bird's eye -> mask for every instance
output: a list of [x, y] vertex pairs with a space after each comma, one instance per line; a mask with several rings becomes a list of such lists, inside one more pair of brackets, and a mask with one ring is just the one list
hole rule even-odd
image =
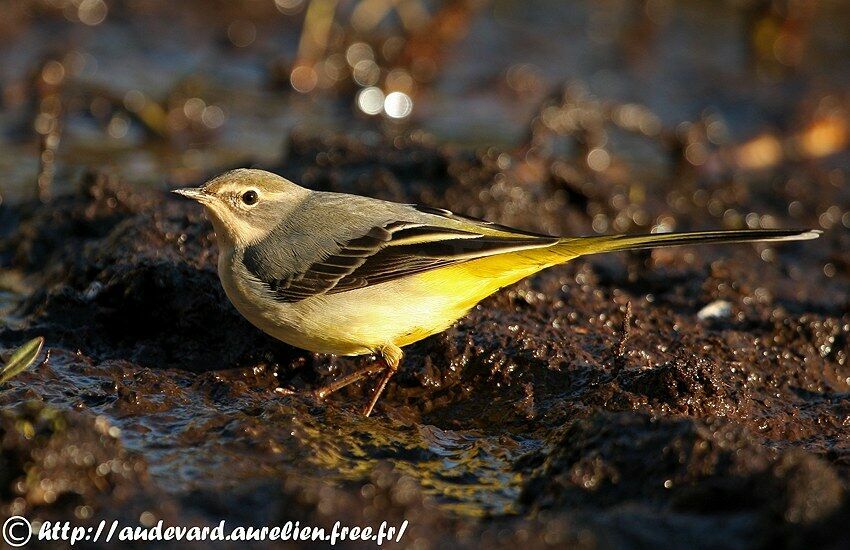
[[258, 193], [253, 190], [248, 190], [241, 197], [244, 204], [251, 206], [257, 203], [259, 199]]

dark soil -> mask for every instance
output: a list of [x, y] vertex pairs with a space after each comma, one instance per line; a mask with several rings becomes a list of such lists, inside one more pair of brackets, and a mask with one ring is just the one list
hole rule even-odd
[[[492, 296], [445, 333], [410, 346], [403, 366], [370, 419], [359, 415], [370, 384], [356, 385], [320, 403], [304, 391], [291, 396], [279, 388], [306, 390], [371, 360], [310, 355], [269, 338], [244, 321], [226, 299], [217, 279], [213, 231], [197, 206], [162, 192], [133, 190], [101, 173], [84, 177], [76, 194], [2, 209], [1, 265], [21, 271], [30, 292], [0, 335], [4, 349], [44, 335], [48, 358], [0, 389], [0, 493], [3, 511], [41, 519], [77, 517], [82, 524], [106, 517], [136, 522], [143, 510], [170, 523], [268, 525], [296, 519], [311, 525], [397, 523], [410, 520], [405, 546], [481, 546], [682, 547], [849, 546], [846, 524], [850, 517], [850, 299], [850, 240], [846, 231], [829, 231], [818, 241], [773, 247], [746, 245], [671, 250], [583, 259], [547, 271]], [[777, 185], [768, 173], [705, 182], [695, 175], [690, 191], [649, 187], [636, 207], [627, 185], [529, 150], [472, 152], [438, 148], [422, 136], [312, 139], [295, 134], [280, 166], [267, 167], [307, 186], [424, 203], [532, 230], [586, 235], [599, 212], [612, 220], [639, 207], [651, 220], [668, 213], [682, 230], [736, 225], [734, 214], [770, 214], [779, 226], [816, 227], [821, 204], [848, 204], [848, 192], [811, 165], [783, 166], [797, 175]], [[700, 309], [720, 299], [730, 304], [730, 314], [701, 320]], [[634, 222], [626, 229], [646, 232], [650, 227]], [[801, 202], [792, 218], [785, 205]]]

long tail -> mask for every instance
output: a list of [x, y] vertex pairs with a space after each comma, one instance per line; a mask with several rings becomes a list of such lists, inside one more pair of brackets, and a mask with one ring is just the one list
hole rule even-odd
[[573, 238], [565, 238], [554, 247], [575, 256], [580, 256], [608, 252], [696, 244], [721, 243], [796, 241], [809, 240], [818, 238], [822, 232], [818, 230], [781, 230], [746, 230], [706, 231], [633, 235], [620, 235]]

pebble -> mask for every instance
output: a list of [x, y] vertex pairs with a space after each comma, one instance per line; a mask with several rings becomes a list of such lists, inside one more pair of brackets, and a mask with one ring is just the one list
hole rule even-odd
[[698, 319], [702, 320], [727, 318], [731, 316], [732, 310], [731, 303], [724, 300], [716, 300], [703, 307], [697, 314]]

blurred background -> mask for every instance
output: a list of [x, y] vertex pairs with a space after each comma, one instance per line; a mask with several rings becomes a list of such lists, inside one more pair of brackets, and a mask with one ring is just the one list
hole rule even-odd
[[[499, 148], [528, 155], [570, 157], [593, 174], [635, 181], [709, 179], [748, 171], [783, 170], [788, 164], [815, 161], [834, 185], [842, 185], [847, 162], [850, 5], [839, 0], [491, 0], [249, 0], [164, 2], [151, 0], [5, 0], [0, 2], [0, 188], [6, 202], [60, 192], [87, 167], [106, 169], [134, 184], [163, 187], [194, 182], [225, 168], [251, 164], [268, 165], [280, 160], [294, 129], [302, 136], [342, 131], [369, 140], [371, 135], [425, 132], [440, 143]], [[850, 205], [828, 205], [822, 225], [850, 224]]]

